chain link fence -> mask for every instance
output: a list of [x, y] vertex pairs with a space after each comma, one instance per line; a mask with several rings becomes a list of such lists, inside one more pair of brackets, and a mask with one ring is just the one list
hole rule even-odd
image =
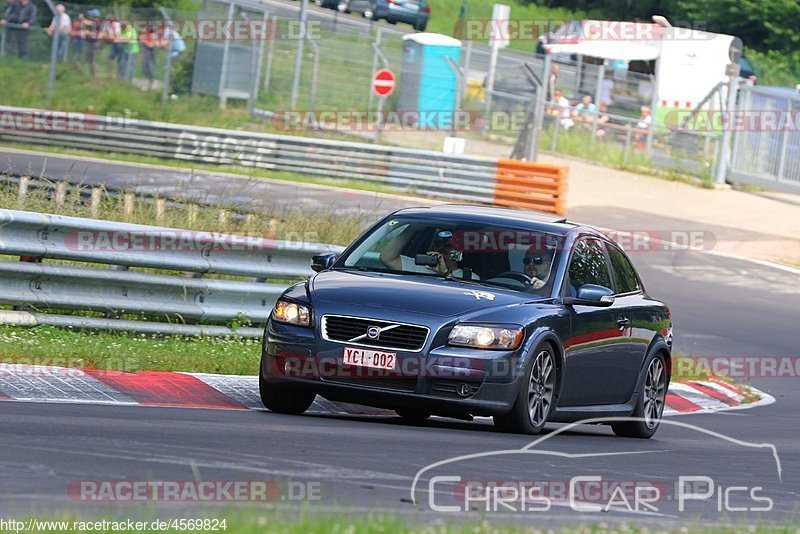
[[[800, 177], [800, 129], [736, 131], [726, 138], [724, 128], [694, 128], [667, 124], [657, 95], [652, 63], [607, 61], [563, 54], [539, 55], [533, 51], [499, 50], [493, 86], [489, 88], [490, 48], [476, 41], [463, 41], [457, 63], [440, 67], [416, 81], [404, 62], [404, 33], [332, 10], [323, 16], [312, 10], [304, 29], [296, 17], [277, 16], [275, 6], [251, 0], [205, 0], [195, 13], [156, 8], [136, 9], [64, 3], [74, 25], [64, 54], [57, 54], [58, 43], [44, 31], [53, 17], [54, 5], [35, 0], [39, 9], [37, 24], [28, 31], [28, 58], [16, 59], [14, 27], [6, 24], [0, 34], [1, 61], [54, 62], [70, 64], [97, 77], [114, 78], [146, 89], [161, 90], [163, 105], [168, 105], [170, 92], [195, 92], [219, 98], [220, 107], [245, 103], [254, 121], [261, 121], [268, 130], [305, 135], [310, 131], [330, 130], [380, 142], [382, 133], [394, 128], [414, 130], [440, 147], [444, 136], [504, 142], [513, 158], [534, 158], [537, 148], [620, 166], [656, 167], [712, 179], [728, 172], [735, 180], [796, 190]], [[800, 111], [800, 98], [795, 94], [779, 94], [744, 84], [729, 110], [724, 89], [716, 88], [717, 94], [687, 113]], [[428, 125], [418, 116], [406, 119], [415, 109], [410, 83], [442, 90], [429, 98], [446, 102], [441, 111], [459, 116], [459, 120], [435, 120]], [[396, 90], [384, 99], [377, 98], [371, 87], [372, 76], [381, 68], [391, 69], [398, 78]], [[119, 38], [124, 30], [117, 25], [135, 22], [140, 50], [130, 59], [130, 44]], [[155, 47], [144, 44], [149, 27], [155, 36]], [[552, 89], [560, 90], [561, 100], [557, 100]], [[133, 61], [133, 67], [123, 67], [123, 61]], [[387, 117], [392, 113], [398, 118], [393, 124]], [[51, 76], [56, 91], [59, 81]]]

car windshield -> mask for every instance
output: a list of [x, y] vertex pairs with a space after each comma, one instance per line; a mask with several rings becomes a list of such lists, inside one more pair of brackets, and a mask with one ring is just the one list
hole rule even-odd
[[562, 247], [558, 246], [560, 236], [530, 229], [505, 227], [468, 222], [436, 221], [398, 217], [387, 221], [365, 236], [353, 250], [338, 261], [335, 268], [398, 273], [419, 276], [441, 277], [534, 293], [543, 296], [548, 295], [555, 279], [553, 270]]

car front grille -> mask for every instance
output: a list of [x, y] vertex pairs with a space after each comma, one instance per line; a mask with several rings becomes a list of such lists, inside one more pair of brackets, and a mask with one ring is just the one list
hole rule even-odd
[[[364, 318], [330, 315], [325, 315], [322, 319], [323, 338], [331, 341], [357, 343], [357, 344], [381, 348], [403, 350], [415, 352], [420, 350], [424, 347], [429, 331], [427, 327], [382, 321]], [[383, 329], [377, 339], [369, 339], [366, 335], [371, 326]]]

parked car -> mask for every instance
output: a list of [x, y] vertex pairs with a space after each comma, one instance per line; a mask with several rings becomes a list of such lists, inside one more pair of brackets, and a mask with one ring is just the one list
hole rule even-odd
[[403, 418], [420, 424], [432, 414], [467, 419], [473, 416], [493, 416], [496, 425], [509, 431], [535, 434], [549, 421], [572, 422], [598, 417], [627, 419], [606, 420], [618, 435], [649, 439], [659, 426], [670, 378], [672, 337], [671, 317], [666, 305], [648, 295], [628, 257], [615, 243], [591, 228], [526, 212], [484, 207], [446, 205], [401, 210], [384, 218], [354, 241], [341, 255], [321, 254], [312, 258], [313, 278], [289, 287], [277, 301], [265, 329], [259, 380], [261, 399], [268, 410], [297, 415], [309, 409], [317, 393], [328, 399], [393, 409]]
[[361, 13], [364, 17], [377, 21], [382, 19], [392, 24], [399, 22], [410, 24], [418, 31], [425, 31], [431, 11], [430, 7], [424, 0], [341, 0], [338, 5], [340, 11], [348, 13], [352, 12]]

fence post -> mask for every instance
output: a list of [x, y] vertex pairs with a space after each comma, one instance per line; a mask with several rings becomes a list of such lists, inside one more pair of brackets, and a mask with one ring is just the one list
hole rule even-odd
[[55, 32], [51, 40], [51, 56], [46, 99], [48, 107], [52, 104], [53, 93], [54, 91], [55, 80], [57, 61], [57, 44], [59, 39], [58, 32]]
[[597, 131], [597, 127], [600, 111], [600, 101], [602, 94], [602, 89], [605, 73], [605, 68], [604, 64], [601, 64], [598, 69], [597, 74], [597, 84], [594, 97], [596, 111], [592, 125], [592, 143], [593, 143]]
[[309, 37], [309, 42], [312, 46], [314, 55], [311, 77], [310, 99], [309, 108], [311, 111], [315, 111], [316, 106], [318, 79], [320, 55], [320, 47], [313, 39]]
[[[782, 136], [777, 176], [777, 181], [780, 182], [784, 178], [785, 166], [789, 133], [790, 129], [784, 125]], [[787, 99], [787, 116], [792, 116], [792, 103], [791, 99]]]
[[266, 71], [264, 77], [263, 87], [265, 91], [268, 91], [270, 83], [274, 52], [274, 47], [276, 38], [273, 32], [277, 31], [277, 16], [273, 19], [271, 15], [268, 15], [269, 35], [269, 45], [267, 55]]
[[499, 47], [493, 42], [490, 46], [490, 60], [489, 69], [484, 90], [484, 117], [482, 134], [487, 132], [487, 124], [490, 124], [489, 116], [491, 112], [491, 105], [492, 95], [494, 88], [494, 84], [496, 72], [496, 68], [499, 50]]
[[[219, 99], [220, 99], [219, 105], [220, 109], [225, 109], [227, 102], [227, 96], [225, 96], [225, 91], [227, 84], [227, 76], [230, 41], [229, 36], [226, 32], [224, 40], [222, 62], [220, 72], [220, 80], [218, 90]], [[228, 20], [232, 21], [233, 19], [235, 3], [229, 4], [228, 16]]]
[[308, 0], [301, 0], [300, 21], [300, 28], [301, 34], [298, 39], [297, 50], [295, 61], [292, 87], [290, 105], [290, 109], [295, 109], [299, 90], [300, 79], [302, 68], [304, 45], [306, 37], [306, 25], [308, 6]]
[[626, 141], [623, 154], [623, 165], [627, 165], [632, 137], [632, 129], [630, 124], [626, 124]]
[[6, 33], [6, 27], [5, 25], [0, 28], [0, 56], [4, 56], [5, 55]]
[[171, 51], [174, 37], [173, 36], [174, 29], [169, 24], [168, 29], [167, 49], [166, 51], [165, 68], [161, 100], [162, 106], [168, 105], [171, 80], [172, 56]]
[[[729, 154], [729, 145], [731, 137], [731, 133], [730, 128], [723, 128], [721, 143], [721, 147], [719, 151], [720, 157], [717, 163], [715, 183], [720, 184], [725, 184], [727, 171]], [[728, 86], [728, 90], [726, 112], [731, 113], [736, 105], [736, 99], [738, 87], [738, 77], [731, 76]]]
[[557, 143], [560, 130], [561, 126], [561, 122], [560, 113], [554, 118], [554, 129], [551, 146], [551, 152], [557, 152]]
[[466, 98], [467, 92], [467, 86], [469, 79], [469, 75], [471, 62], [472, 48], [472, 41], [468, 40], [466, 44], [465, 50], [464, 61], [462, 69], [463, 72], [461, 82], [462, 82], [461, 89], [461, 97], [462, 101], [458, 105], [463, 108], [463, 102]]
[[[378, 51], [380, 47], [382, 39], [382, 30], [379, 28], [376, 33], [376, 37], [373, 46], [373, 53], [372, 66], [370, 74], [370, 78], [374, 75], [377, 70], [377, 66], [379, 58]], [[373, 101], [375, 97], [371, 87], [370, 87], [368, 91], [368, 112], [372, 110]]]

